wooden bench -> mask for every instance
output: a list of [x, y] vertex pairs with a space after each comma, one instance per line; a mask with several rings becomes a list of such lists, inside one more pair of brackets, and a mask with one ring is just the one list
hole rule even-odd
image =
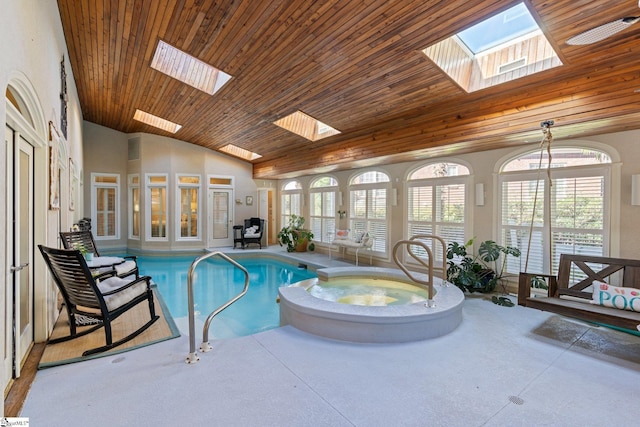
[[[636, 312], [598, 305], [590, 303], [592, 296], [591, 288], [585, 291], [595, 281], [602, 281], [617, 286], [640, 288], [640, 260], [633, 260], [593, 256], [561, 254], [557, 277], [548, 275], [531, 273], [520, 273], [519, 280], [518, 303], [519, 305], [546, 311], [591, 322], [637, 331], [640, 324], [640, 312]], [[531, 281], [533, 277], [545, 278], [549, 287], [547, 296], [531, 296]], [[585, 273], [587, 277], [570, 285], [570, 280], [572, 273]], [[621, 283], [612, 283], [609, 278], [615, 273], [621, 276]]]

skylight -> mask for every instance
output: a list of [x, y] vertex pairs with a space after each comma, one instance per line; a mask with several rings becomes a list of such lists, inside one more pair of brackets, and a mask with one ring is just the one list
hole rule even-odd
[[232, 76], [160, 40], [151, 63], [151, 67], [167, 75], [208, 94], [212, 95], [218, 91]]
[[222, 147], [220, 150], [226, 153], [249, 161], [257, 159], [262, 157], [261, 155], [231, 144]]
[[490, 17], [481, 22], [423, 50], [423, 52], [451, 78], [467, 92], [472, 92], [510, 81], [562, 65], [561, 61], [523, 2], [513, 7]]
[[533, 32], [540, 29], [537, 24], [524, 4], [521, 3], [515, 6], [489, 18], [459, 33], [458, 36], [469, 49], [475, 54], [480, 53], [516, 39], [517, 38]]
[[167, 120], [143, 111], [136, 109], [133, 119], [155, 127], [166, 131], [172, 133], [176, 133], [182, 126]]
[[341, 133], [341, 132], [322, 122], [300, 111], [297, 111], [272, 123], [278, 126], [309, 140], [314, 141]]

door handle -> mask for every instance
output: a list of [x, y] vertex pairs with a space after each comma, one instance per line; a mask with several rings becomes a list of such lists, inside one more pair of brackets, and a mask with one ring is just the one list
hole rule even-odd
[[24, 263], [16, 267], [17, 266], [11, 266], [10, 268], [10, 272], [13, 273], [21, 270], [25, 268], [29, 265], [28, 261], [27, 263]]

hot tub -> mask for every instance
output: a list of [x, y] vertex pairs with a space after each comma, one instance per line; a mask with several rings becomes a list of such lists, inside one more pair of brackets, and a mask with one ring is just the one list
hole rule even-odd
[[[359, 305], [346, 303], [349, 298], [339, 302], [315, 297], [308, 290], [325, 280], [331, 288], [332, 279], [355, 282], [360, 286], [382, 280], [391, 282], [393, 287], [405, 289], [409, 286], [406, 276], [399, 270], [375, 267], [343, 267], [317, 270], [318, 279], [310, 279], [279, 289], [280, 301], [280, 326], [289, 325], [309, 333], [333, 339], [356, 342], [375, 343], [394, 343], [416, 341], [438, 337], [450, 333], [461, 323], [464, 294], [457, 287], [435, 278], [434, 283], [435, 292], [435, 307], [426, 307], [426, 294], [420, 295], [422, 289], [418, 288], [413, 301], [409, 300], [399, 304], [375, 305]], [[372, 297], [364, 297], [364, 301], [389, 300], [389, 295], [378, 298]], [[347, 295], [356, 295], [347, 290]]]

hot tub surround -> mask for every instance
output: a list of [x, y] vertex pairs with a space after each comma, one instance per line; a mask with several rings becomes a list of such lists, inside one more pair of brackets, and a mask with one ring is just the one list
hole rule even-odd
[[362, 306], [339, 303], [316, 298], [305, 290], [319, 280], [330, 280], [337, 277], [360, 277], [364, 279], [381, 278], [407, 282], [406, 277], [400, 270], [374, 267], [366, 267], [355, 269], [350, 267], [318, 269], [318, 279], [310, 279], [288, 287], [279, 288], [280, 302], [280, 326], [289, 325], [312, 334], [334, 339], [346, 341], [372, 343], [394, 343], [415, 341], [433, 338], [448, 334], [458, 326], [462, 320], [462, 308], [465, 295], [455, 286], [447, 285], [438, 279], [434, 279], [437, 292], [435, 299], [436, 306], [427, 308], [424, 303], [418, 303], [390, 306]]

